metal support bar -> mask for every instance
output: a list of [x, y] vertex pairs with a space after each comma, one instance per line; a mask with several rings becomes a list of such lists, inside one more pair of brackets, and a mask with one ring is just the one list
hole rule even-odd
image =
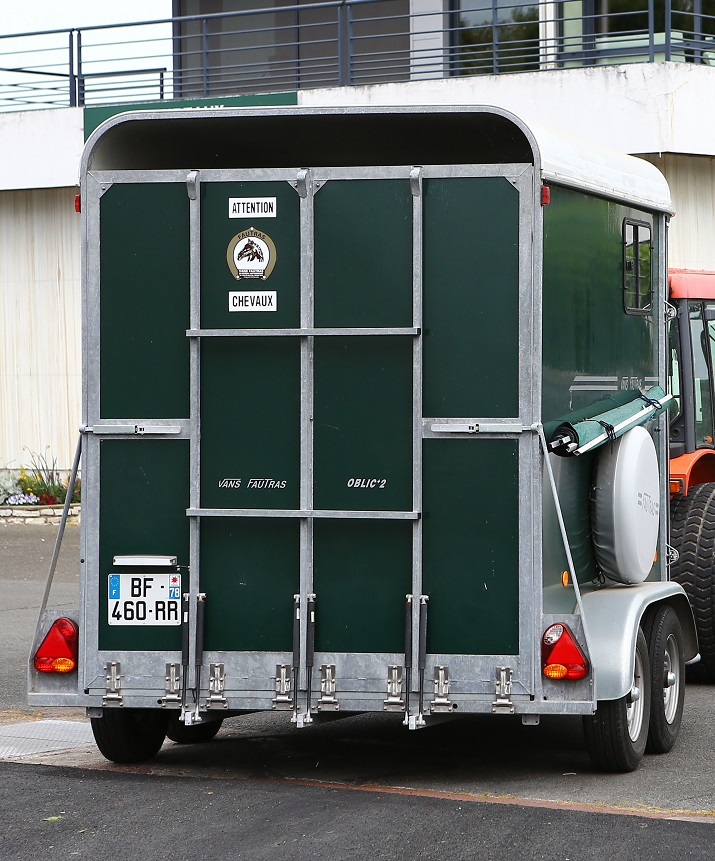
[[189, 624], [189, 593], [182, 593], [182, 617], [181, 622], [182, 644], [181, 679], [181, 701], [182, 713], [186, 713], [188, 706], [187, 698], [188, 688], [190, 635]]
[[307, 618], [306, 641], [305, 657], [306, 673], [306, 713], [303, 719], [303, 723], [308, 723], [312, 722], [311, 712], [312, 706], [312, 680], [314, 664], [315, 617], [315, 594], [312, 593], [307, 596]]
[[196, 613], [195, 666], [195, 707], [192, 719], [192, 723], [200, 723], [202, 720], [200, 713], [201, 672], [202, 671], [204, 644], [204, 628], [206, 593], [199, 593], [197, 596]]
[[418, 712], [415, 723], [415, 727], [420, 727], [425, 726], [425, 722], [423, 714], [424, 708], [424, 693], [425, 679], [426, 659], [427, 649], [426, 645], [427, 625], [427, 612], [429, 597], [421, 594], [419, 608], [419, 635], [418, 658], [418, 675], [419, 681], [418, 704]]
[[404, 724], [408, 726], [410, 718], [410, 704], [412, 677], [412, 671], [413, 663], [412, 659], [413, 643], [413, 594], [407, 594], [405, 608], [405, 646], [404, 657], [405, 679], [405, 715]]

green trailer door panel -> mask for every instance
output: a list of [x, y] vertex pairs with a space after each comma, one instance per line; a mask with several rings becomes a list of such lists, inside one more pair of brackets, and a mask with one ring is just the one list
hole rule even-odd
[[424, 384], [423, 403], [425, 416], [454, 416], [515, 417], [519, 415], [519, 324], [528, 322], [523, 309], [519, 310], [519, 192], [507, 178], [428, 179], [424, 184]]
[[410, 327], [413, 319], [412, 245], [412, 198], [409, 182], [405, 180], [354, 180], [350, 181], [330, 180], [315, 195], [315, 324], [320, 327]]
[[269, 518], [205, 518], [201, 525], [201, 589], [207, 594], [204, 648], [213, 651], [252, 651], [289, 652], [292, 648], [292, 623], [293, 595], [299, 591], [299, 524], [297, 520]]
[[314, 550], [314, 585], [316, 597], [315, 647], [318, 652], [333, 653], [401, 653], [404, 649], [405, 595], [411, 591], [412, 565], [412, 523], [406, 522], [351, 520], [323, 520], [315, 523]]
[[101, 320], [100, 357], [100, 416], [111, 419], [137, 417], [168, 418], [187, 417], [189, 413], [189, 348], [184, 334], [189, 322], [189, 208], [185, 185], [179, 183], [113, 184], [100, 198], [100, 314]]
[[424, 441], [423, 588], [429, 599], [428, 653], [453, 654], [512, 655], [519, 653], [519, 521], [518, 442], [510, 439], [488, 440], [429, 440]]
[[201, 505], [205, 508], [266, 508], [299, 509], [300, 461], [300, 358], [297, 338], [203, 338], [201, 346]]
[[[148, 372], [144, 381], [134, 356], [123, 365], [112, 320], [122, 319], [123, 290], [141, 291], [140, 265], [110, 251], [102, 256], [102, 357], [108, 419], [124, 420], [103, 433], [130, 433], [142, 421], [159, 439], [105, 439], [101, 444], [99, 643], [104, 655], [152, 649], [165, 683], [160, 649], [181, 653], [182, 627], [123, 627], [106, 624], [107, 577], [115, 554], [180, 554], [182, 589], [191, 596], [185, 624], [191, 657], [204, 650], [204, 683], [222, 703], [216, 666], [225, 668], [228, 708], [289, 708], [311, 700], [328, 709], [382, 709], [387, 695], [398, 710], [409, 680], [414, 697], [418, 683], [417, 658], [426, 654], [424, 700], [430, 699], [434, 665], [446, 665], [461, 707], [479, 709], [493, 699], [495, 665], [511, 667], [515, 690], [526, 697], [533, 689], [530, 661], [532, 606], [523, 584], [531, 574], [520, 536], [530, 502], [520, 465], [531, 444], [519, 422], [529, 422], [531, 387], [524, 344], [530, 342], [529, 224], [523, 225], [524, 201], [533, 177], [528, 167], [516, 165], [514, 176], [469, 165], [449, 167], [340, 168], [261, 171], [212, 171], [195, 185], [163, 183], [161, 208], [176, 211], [175, 227], [158, 226], [158, 255], [177, 229], [183, 238], [160, 284], [165, 320], [158, 311], [136, 328], [137, 350], [157, 339], [181, 384]], [[149, 218], [158, 219], [158, 204], [147, 204], [143, 228], [123, 225], [120, 215], [142, 197], [129, 183], [116, 192], [118, 211], [103, 203], [104, 228], [150, 255]], [[119, 481], [141, 487], [142, 502], [126, 515], [110, 490]], [[428, 603], [426, 639], [419, 632], [420, 597]], [[151, 427], [154, 418], [175, 421], [172, 432]], [[155, 261], [146, 271], [164, 274], [164, 264]]]
[[182, 647], [180, 626], [126, 625], [109, 624], [110, 599], [108, 593], [108, 577], [118, 569], [113, 564], [114, 556], [153, 555], [175, 556], [182, 571], [182, 588], [188, 588], [189, 526], [185, 514], [189, 498], [189, 448], [186, 440], [152, 440], [148, 439], [116, 440], [104, 439], [100, 445], [100, 463], [98, 600], [99, 648], [108, 651], [178, 650]]
[[314, 496], [316, 508], [339, 510], [413, 510], [413, 396], [412, 392], [413, 346], [411, 337], [364, 337], [326, 337], [315, 340], [314, 441]]
[[201, 306], [200, 323], [203, 328], [262, 328], [295, 327], [300, 325], [300, 254], [299, 195], [288, 182], [201, 183]]

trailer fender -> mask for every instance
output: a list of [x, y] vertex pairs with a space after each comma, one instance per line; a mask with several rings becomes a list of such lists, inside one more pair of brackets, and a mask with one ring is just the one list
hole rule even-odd
[[616, 700], [626, 695], [631, 687], [634, 669], [636, 639], [640, 624], [649, 611], [657, 605], [666, 604], [672, 606], [678, 616], [683, 632], [683, 646], [685, 661], [691, 661], [698, 656], [697, 636], [692, 613], [687, 597], [682, 587], [674, 582], [648, 582], [630, 586], [614, 586], [583, 595], [583, 610], [588, 632], [589, 648], [595, 682], [597, 700]]

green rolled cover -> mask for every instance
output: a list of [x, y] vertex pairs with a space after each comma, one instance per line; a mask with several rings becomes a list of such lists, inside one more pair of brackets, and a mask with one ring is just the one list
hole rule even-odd
[[623, 405], [575, 422], [563, 421], [550, 435], [551, 442], [550, 447], [555, 453], [564, 456], [578, 456], [622, 435], [632, 428], [645, 423], [666, 409], [672, 398], [660, 386], [654, 386], [643, 395], [639, 395]]

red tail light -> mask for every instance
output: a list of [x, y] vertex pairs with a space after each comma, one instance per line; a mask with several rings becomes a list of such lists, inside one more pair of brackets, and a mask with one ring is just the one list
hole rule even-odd
[[74, 202], [75, 212], [80, 213], [81, 211], [81, 196], [80, 194], [76, 194], [74, 200]]
[[571, 631], [565, 624], [557, 623], [549, 627], [545, 632], [542, 639], [542, 663], [543, 673], [546, 677], [556, 680], [577, 680], [585, 677], [589, 671], [589, 664]]
[[34, 657], [34, 668], [41, 672], [67, 673], [76, 669], [78, 654], [78, 627], [72, 620], [62, 617], [54, 622], [41, 644]]

